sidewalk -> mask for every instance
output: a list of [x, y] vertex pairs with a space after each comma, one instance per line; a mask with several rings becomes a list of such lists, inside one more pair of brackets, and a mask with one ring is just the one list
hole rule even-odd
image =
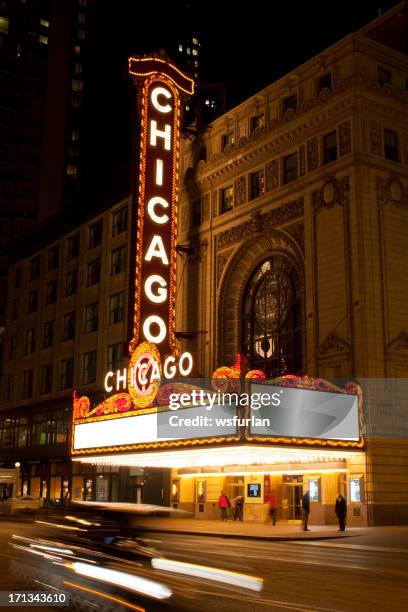
[[302, 531], [300, 524], [277, 523], [274, 527], [271, 523], [239, 522], [231, 520], [223, 522], [219, 520], [206, 520], [186, 518], [166, 518], [150, 517], [139, 517], [137, 524], [139, 529], [158, 532], [206, 536], [218, 536], [222, 537], [267, 540], [320, 540], [325, 539], [348, 538], [355, 536], [368, 535], [373, 528], [350, 528], [343, 532], [338, 532], [338, 525], [310, 525], [308, 532]]

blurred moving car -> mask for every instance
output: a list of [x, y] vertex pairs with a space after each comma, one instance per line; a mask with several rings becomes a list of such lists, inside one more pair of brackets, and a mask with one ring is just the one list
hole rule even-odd
[[263, 579], [221, 568], [194, 564], [166, 557], [150, 545], [153, 541], [140, 537], [134, 522], [138, 514], [158, 511], [159, 507], [141, 508], [136, 505], [122, 504], [95, 504], [73, 507], [66, 511], [45, 511], [35, 521], [32, 533], [25, 531], [24, 535], [14, 534], [10, 542], [11, 550], [11, 580], [14, 587], [26, 590], [44, 589], [50, 592], [69, 595], [69, 610], [81, 612], [94, 612], [96, 607], [105, 612], [120, 612], [131, 609], [140, 612], [159, 612], [163, 610], [192, 611], [196, 612], [209, 609], [206, 601], [208, 591], [218, 597], [240, 593], [244, 596], [251, 592], [253, 598], [258, 598], [263, 587]]
[[38, 511], [43, 505], [43, 500], [29, 495], [22, 495], [15, 497], [9, 498], [5, 503], [9, 510], [9, 513], [14, 514], [21, 512], [29, 512], [34, 513]]

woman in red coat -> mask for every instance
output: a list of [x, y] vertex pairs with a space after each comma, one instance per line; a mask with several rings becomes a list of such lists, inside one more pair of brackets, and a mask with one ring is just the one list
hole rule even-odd
[[230, 502], [227, 496], [226, 495], [224, 490], [222, 490], [218, 502], [221, 514], [221, 519], [219, 520], [227, 520], [227, 508], [230, 507]]

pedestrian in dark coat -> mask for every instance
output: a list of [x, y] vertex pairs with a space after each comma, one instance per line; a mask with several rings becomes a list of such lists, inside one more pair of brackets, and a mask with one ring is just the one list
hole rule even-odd
[[308, 491], [306, 491], [302, 498], [302, 527], [304, 531], [310, 530], [308, 528], [308, 519], [310, 511], [310, 495]]
[[242, 523], [243, 517], [244, 498], [242, 495], [238, 495], [238, 496], [234, 498], [234, 520], [235, 522], [238, 518]]
[[336, 500], [335, 508], [335, 512], [338, 518], [339, 524], [339, 530], [341, 531], [345, 531], [345, 523], [347, 512], [347, 504], [345, 498], [340, 494], [339, 494]]

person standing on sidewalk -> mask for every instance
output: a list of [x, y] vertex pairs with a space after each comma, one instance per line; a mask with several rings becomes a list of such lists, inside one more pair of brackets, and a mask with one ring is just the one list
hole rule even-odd
[[218, 501], [219, 509], [220, 507], [221, 516], [220, 520], [223, 521], [223, 520], [227, 520], [227, 510], [230, 506], [231, 505], [229, 500], [227, 496], [226, 495], [224, 490], [222, 490]]
[[269, 504], [268, 512], [269, 510], [269, 517], [272, 522], [273, 525], [277, 524], [276, 523], [277, 510], [278, 506], [277, 497], [275, 490], [270, 493], [268, 505]]
[[310, 511], [310, 496], [309, 491], [306, 491], [304, 495], [302, 497], [302, 527], [304, 531], [308, 531], [308, 519]]
[[337, 515], [339, 523], [339, 531], [345, 531], [345, 523], [347, 511], [347, 504], [345, 498], [340, 494], [339, 494], [336, 500], [335, 508], [335, 512]]
[[236, 496], [233, 501], [234, 503], [234, 520], [235, 522], [238, 518], [242, 523], [243, 517], [243, 515], [244, 497], [241, 495]]

